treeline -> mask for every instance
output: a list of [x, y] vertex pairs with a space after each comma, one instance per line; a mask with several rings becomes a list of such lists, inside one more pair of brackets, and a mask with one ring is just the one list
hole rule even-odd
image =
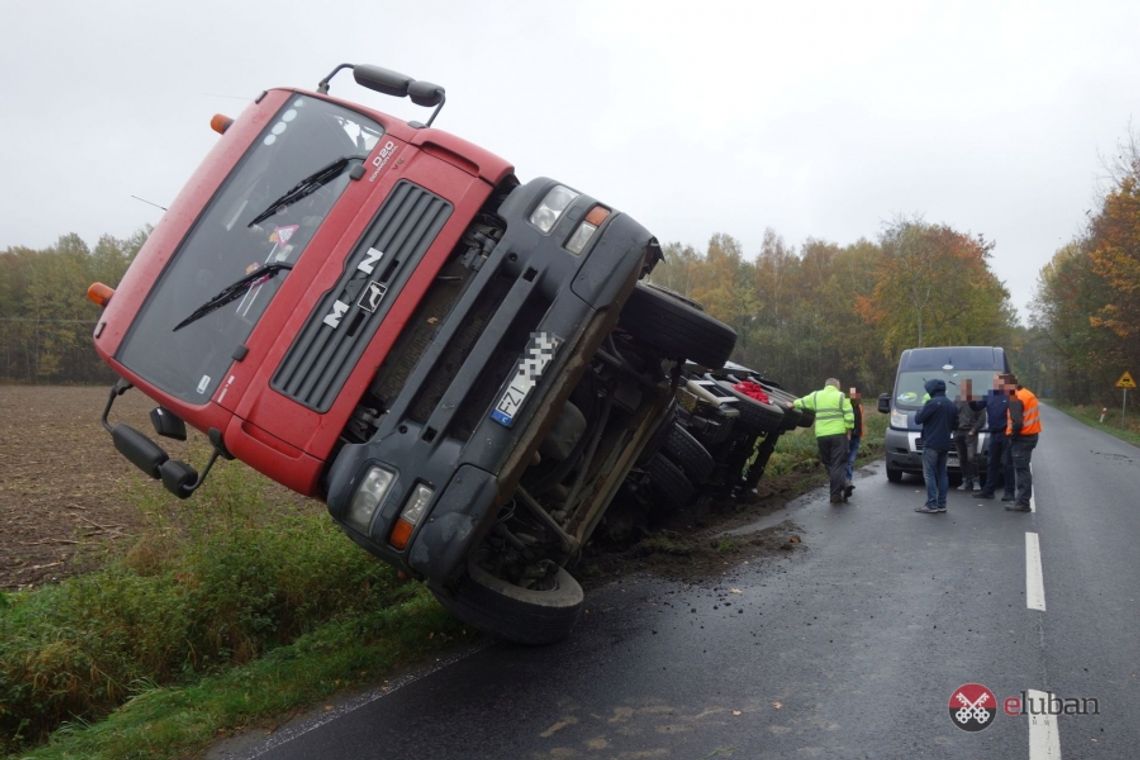
[[[845, 247], [811, 238], [796, 248], [768, 229], [757, 254], [749, 257], [736, 239], [724, 234], [714, 235], [703, 252], [682, 244], [666, 245], [666, 260], [655, 271], [652, 280], [701, 302], [710, 313], [731, 325], [739, 334], [735, 360], [763, 371], [796, 392], [818, 387], [827, 376], [838, 376], [845, 386], [859, 385], [867, 396], [889, 390], [899, 352], [906, 347], [943, 344], [1022, 345], [1007, 290], [988, 267], [992, 244], [980, 236], [968, 235], [943, 226], [908, 219], [887, 227], [876, 241], [862, 240]], [[112, 376], [92, 350], [90, 336], [100, 311], [85, 299], [86, 286], [97, 280], [116, 286], [150, 230], [142, 230], [126, 239], [103, 236], [91, 250], [76, 234], [64, 235], [48, 249], [9, 248], [0, 254], [0, 381], [41, 383], [110, 381]]]
[[29, 383], [81, 383], [110, 381], [113, 375], [97, 357], [92, 347], [91, 336], [100, 310], [86, 299], [86, 290], [92, 282], [99, 281], [115, 286], [150, 232], [145, 228], [125, 240], [103, 235], [92, 249], [75, 234], [63, 235], [52, 247], [37, 250], [21, 247], [12, 247], [0, 252], [0, 381]]
[[1125, 370], [1140, 378], [1140, 151], [1134, 141], [1123, 147], [1111, 172], [1110, 185], [1082, 233], [1057, 251], [1048, 265], [1040, 272], [1033, 312], [1033, 339], [1041, 361], [1045, 386], [1060, 399], [1075, 403], [1111, 404], [1121, 399], [1113, 384]]
[[819, 387], [828, 376], [838, 377], [845, 387], [858, 385], [867, 397], [890, 390], [899, 353], [903, 348], [936, 345], [1014, 345], [1019, 339], [1008, 291], [988, 267], [993, 243], [940, 225], [904, 219], [887, 227], [876, 241], [862, 240], [847, 246], [811, 239], [795, 249], [769, 229], [754, 257], [745, 253], [737, 240], [725, 234], [714, 234], [704, 252], [675, 243], [666, 247], [666, 261], [655, 270], [652, 280], [703, 303], [708, 312], [732, 326], [739, 335], [734, 360], [759, 370], [793, 390], [802, 392]]

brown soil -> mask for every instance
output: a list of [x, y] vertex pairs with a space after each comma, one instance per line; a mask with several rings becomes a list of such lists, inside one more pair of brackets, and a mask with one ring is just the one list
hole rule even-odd
[[[136, 502], [144, 491], [173, 515], [187, 504], [169, 496], [118, 454], [99, 420], [109, 392], [104, 387], [0, 386], [0, 416], [7, 423], [0, 428], [0, 589], [28, 588], [82, 572], [99, 564], [110, 551], [126, 551], [142, 531], [146, 518]], [[637, 543], [621, 547], [601, 541], [589, 550], [579, 570], [594, 580], [640, 568], [667, 575], [695, 578], [713, 575], [746, 557], [760, 553], [779, 554], [804, 547], [787, 539], [797, 531], [790, 523], [750, 536], [722, 539], [716, 534], [781, 508], [787, 498], [805, 490], [805, 480], [821, 480], [818, 472], [800, 472], [761, 481], [759, 493], [748, 503], [710, 497], [677, 515]], [[134, 389], [117, 399], [111, 416], [149, 434], [152, 429], [147, 416], [154, 403]], [[183, 444], [163, 439], [161, 444], [174, 456], [202, 466]], [[282, 488], [282, 502], [306, 501]]]
[[[161, 493], [161, 486], [149, 480], [116, 452], [109, 435], [99, 423], [110, 389], [101, 387], [19, 386], [0, 386], [0, 416], [5, 423], [0, 429], [0, 589], [26, 588], [76, 574], [98, 563], [108, 550], [126, 547], [143, 524], [143, 515], [130, 496], [131, 489], [154, 487]], [[147, 416], [154, 404], [135, 389], [118, 398], [110, 419], [126, 422], [149, 434], [152, 429]], [[172, 456], [185, 458], [183, 443], [162, 441]]]

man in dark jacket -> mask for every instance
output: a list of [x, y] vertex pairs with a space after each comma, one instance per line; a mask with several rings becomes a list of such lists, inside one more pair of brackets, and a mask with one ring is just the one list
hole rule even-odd
[[970, 378], [965, 378], [961, 385], [957, 402], [958, 420], [955, 442], [962, 479], [959, 490], [968, 491], [978, 490], [974, 483], [982, 478], [977, 459], [977, 447], [979, 435], [986, 423], [986, 412], [984, 402], [972, 396], [972, 384]]
[[949, 486], [947, 465], [952, 431], [958, 426], [958, 414], [956, 405], [945, 396], [946, 385], [942, 379], [930, 379], [923, 386], [930, 397], [915, 417], [915, 421], [922, 425], [924, 479], [926, 483], [927, 497], [925, 505], [914, 511], [930, 514], [945, 513]]
[[989, 444], [987, 473], [984, 486], [978, 497], [984, 499], [993, 499], [999, 484], [1003, 490], [1002, 502], [1011, 502], [1015, 500], [1014, 487], [1014, 471], [1011, 458], [1010, 443], [1005, 431], [1007, 423], [1007, 411], [1010, 391], [1014, 388], [1005, 374], [996, 374], [994, 378], [993, 389], [985, 396]]

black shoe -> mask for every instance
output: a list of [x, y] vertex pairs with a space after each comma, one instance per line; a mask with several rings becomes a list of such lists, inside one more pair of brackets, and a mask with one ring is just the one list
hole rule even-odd
[[1027, 513], [1032, 511], [1030, 506], [1024, 505], [1015, 504], [1013, 505], [1007, 505], [1005, 508], [1006, 511], [1017, 512], [1022, 512]]
[[977, 494], [977, 498], [982, 499], [992, 500], [996, 497], [994, 493], [987, 493], [983, 491]]
[[1012, 502], [1016, 501], [1016, 497], [1011, 495], [1003, 495], [1001, 499], [1002, 502]]
[[846, 485], [845, 488], [843, 497], [845, 501], [850, 498], [855, 488], [855, 485]]

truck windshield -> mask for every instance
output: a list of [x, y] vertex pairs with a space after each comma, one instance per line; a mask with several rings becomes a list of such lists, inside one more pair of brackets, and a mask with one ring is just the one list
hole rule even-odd
[[925, 382], [931, 379], [940, 379], [945, 382], [947, 399], [956, 400], [963, 397], [964, 380], [971, 380], [971, 395], [973, 400], [981, 400], [987, 391], [992, 389], [993, 377], [999, 370], [987, 369], [971, 369], [933, 370], [902, 371], [897, 377], [894, 404], [897, 409], [912, 410], [922, 408], [926, 398]]
[[[122, 364], [173, 396], [192, 403], [203, 403], [212, 396], [236, 351], [241, 346], [336, 201], [351, 180], [352, 171], [362, 163], [384, 133], [380, 125], [357, 113], [315, 98], [295, 94], [277, 114], [238, 163], [206, 207], [161, 274], [128, 331], [117, 357]], [[252, 273], [271, 268], [277, 276], [248, 277]], [[239, 282], [241, 292], [229, 292], [223, 300], [217, 297]]]

